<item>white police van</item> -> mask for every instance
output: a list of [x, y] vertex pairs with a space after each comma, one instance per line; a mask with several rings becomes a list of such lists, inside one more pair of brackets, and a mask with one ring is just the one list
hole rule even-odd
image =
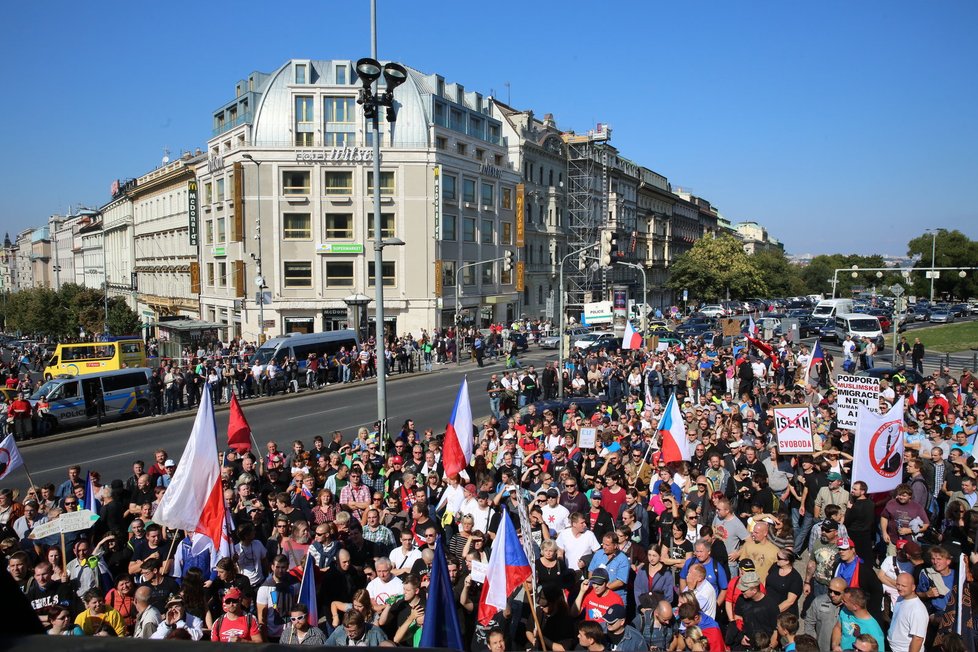
[[74, 376], [57, 376], [48, 381], [32, 394], [30, 401], [35, 410], [40, 399], [44, 396], [49, 406], [38, 422], [39, 434], [44, 434], [56, 429], [71, 426], [95, 425], [101, 421], [109, 421], [131, 416], [146, 416], [150, 414], [151, 400], [149, 381], [153, 371], [148, 368], [127, 368], [125, 369]]

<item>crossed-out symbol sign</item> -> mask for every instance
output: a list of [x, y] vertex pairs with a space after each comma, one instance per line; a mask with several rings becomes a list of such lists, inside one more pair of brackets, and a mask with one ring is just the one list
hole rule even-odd
[[792, 428], [799, 428], [803, 427], [802, 420], [809, 416], [804, 412], [799, 413], [794, 419], [790, 418], [786, 413], [780, 412], [776, 413], [779, 422], [783, 422], [786, 424], [777, 431], [780, 433]]
[[869, 449], [869, 458], [872, 468], [881, 476], [885, 478], [891, 478], [901, 471], [901, 461], [900, 456], [896, 454], [896, 448], [902, 436], [902, 424], [899, 419], [882, 424], [876, 431], [872, 437]]

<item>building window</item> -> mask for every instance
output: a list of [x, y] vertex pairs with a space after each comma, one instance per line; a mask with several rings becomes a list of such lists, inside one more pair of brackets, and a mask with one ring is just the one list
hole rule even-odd
[[213, 244], [214, 240], [214, 225], [213, 220], [205, 220], [205, 233], [204, 242], [207, 246]]
[[448, 141], [446, 137], [440, 136], [436, 136], [435, 143], [436, 145], [436, 149], [444, 151], [447, 150], [448, 145]]
[[500, 245], [512, 245], [512, 223], [508, 222], [502, 222], [501, 225], [501, 238]]
[[295, 84], [307, 84], [307, 68], [305, 64], [295, 64]]
[[206, 284], [211, 287], [215, 286], [215, 267], [214, 263], [206, 263]]
[[216, 243], [222, 243], [226, 242], [226, 218], [222, 217], [216, 219]]
[[476, 242], [476, 222], [475, 218], [463, 218], [463, 242]]
[[312, 265], [311, 261], [285, 261], [284, 266], [283, 280], [285, 288], [307, 288], [312, 287]]
[[494, 238], [494, 228], [492, 220], [482, 220], [481, 240], [481, 244], [488, 245], [493, 244]]
[[475, 150], [474, 157], [477, 161], [483, 162], [485, 155], [485, 150], [484, 150], [480, 148], [476, 148]]
[[456, 261], [442, 261], [442, 287], [454, 287], [456, 279]]
[[347, 68], [345, 65], [340, 65], [335, 68], [335, 83], [338, 85], [345, 85], [348, 83]]
[[[382, 261], [382, 267], [383, 283], [384, 287], [392, 287], [396, 285], [395, 261]], [[371, 260], [368, 264], [368, 284], [371, 288], [375, 286], [375, 263]]]
[[295, 142], [296, 146], [312, 146], [315, 128], [314, 109], [314, 101], [312, 96], [296, 96], [295, 101]]
[[443, 103], [437, 102], [434, 105], [434, 120], [436, 125], [444, 127], [448, 126], [446, 116], [447, 114], [446, 107]]
[[[381, 171], [380, 176], [380, 189], [382, 195], [393, 195], [395, 192], [395, 176], [393, 171]], [[369, 171], [367, 174], [367, 194], [372, 195], [374, 191], [373, 180], [373, 172]]]
[[505, 210], [512, 210], [512, 188], [502, 188], [502, 208]]
[[348, 96], [329, 96], [324, 98], [324, 145], [337, 147], [350, 145], [354, 144], [356, 114], [355, 107], [355, 98]]
[[494, 271], [495, 263], [484, 263], [482, 266], [482, 277], [481, 281], [483, 285], [490, 285], [494, 284]]
[[282, 175], [283, 195], [310, 195], [310, 171], [283, 171]]
[[488, 141], [495, 144], [499, 144], [501, 140], [500, 135], [500, 126], [493, 124], [489, 124], [488, 129]]
[[467, 203], [475, 203], [476, 185], [474, 180], [468, 179], [463, 179], [463, 201]]
[[311, 239], [312, 235], [311, 228], [311, 215], [308, 213], [283, 213], [283, 239], [288, 240], [306, 240]]
[[325, 265], [325, 283], [327, 287], [354, 287], [354, 265], [352, 261], [328, 261]]
[[325, 172], [324, 185], [324, 194], [329, 195], [352, 195], [353, 191], [353, 175], [351, 171], [332, 171], [328, 170]]
[[461, 271], [461, 279], [462, 285], [466, 286], [466, 285], [470, 286], [475, 284], [475, 266], [472, 261], [466, 261]]
[[454, 108], [450, 110], [450, 128], [456, 131], [464, 132], [465, 130], [464, 113], [460, 110]]
[[453, 201], [457, 199], [457, 177], [450, 175], [444, 175], [442, 179], [442, 196], [444, 200]]
[[490, 207], [494, 205], [494, 185], [483, 182], [481, 185], [481, 197], [482, 205]]
[[467, 144], [460, 142], [456, 142], [456, 150], [458, 154], [462, 156], [466, 155], [467, 151]]
[[227, 262], [220, 262], [217, 266], [217, 287], [222, 287], [222, 288], [227, 286]]
[[513, 270], [502, 270], [500, 277], [500, 283], [503, 285], [509, 285], [513, 283]]
[[204, 204], [211, 204], [213, 200], [213, 187], [211, 182], [204, 183]]
[[325, 221], [324, 236], [326, 240], [348, 240], [353, 239], [353, 218], [352, 214], [326, 214]]
[[454, 215], [444, 215], [442, 221], [442, 241], [455, 241], [457, 238], [457, 217]]
[[[394, 214], [388, 213], [382, 213], [381, 218], [382, 239], [392, 238], [396, 236], [395, 222], [395, 218]], [[374, 239], [374, 228], [373, 213], [371, 212], [367, 217], [367, 239]]]
[[225, 199], [225, 180], [222, 178], [218, 178], [216, 181], [216, 202], [223, 202]]

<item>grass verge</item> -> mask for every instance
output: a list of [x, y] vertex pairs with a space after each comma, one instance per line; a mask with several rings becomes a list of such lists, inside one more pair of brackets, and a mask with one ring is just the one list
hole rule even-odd
[[908, 337], [908, 341], [913, 342], [913, 338], [919, 337], [926, 350], [933, 350], [950, 353], [978, 348], [978, 322], [961, 322], [918, 329], [906, 333]]

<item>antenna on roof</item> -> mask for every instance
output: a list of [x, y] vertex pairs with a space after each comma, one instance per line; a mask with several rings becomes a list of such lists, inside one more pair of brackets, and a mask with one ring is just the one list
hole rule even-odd
[[168, 148], [164, 145], [163, 152], [162, 165], [166, 165], [170, 162], [170, 158], [169, 156], [170, 152]]

